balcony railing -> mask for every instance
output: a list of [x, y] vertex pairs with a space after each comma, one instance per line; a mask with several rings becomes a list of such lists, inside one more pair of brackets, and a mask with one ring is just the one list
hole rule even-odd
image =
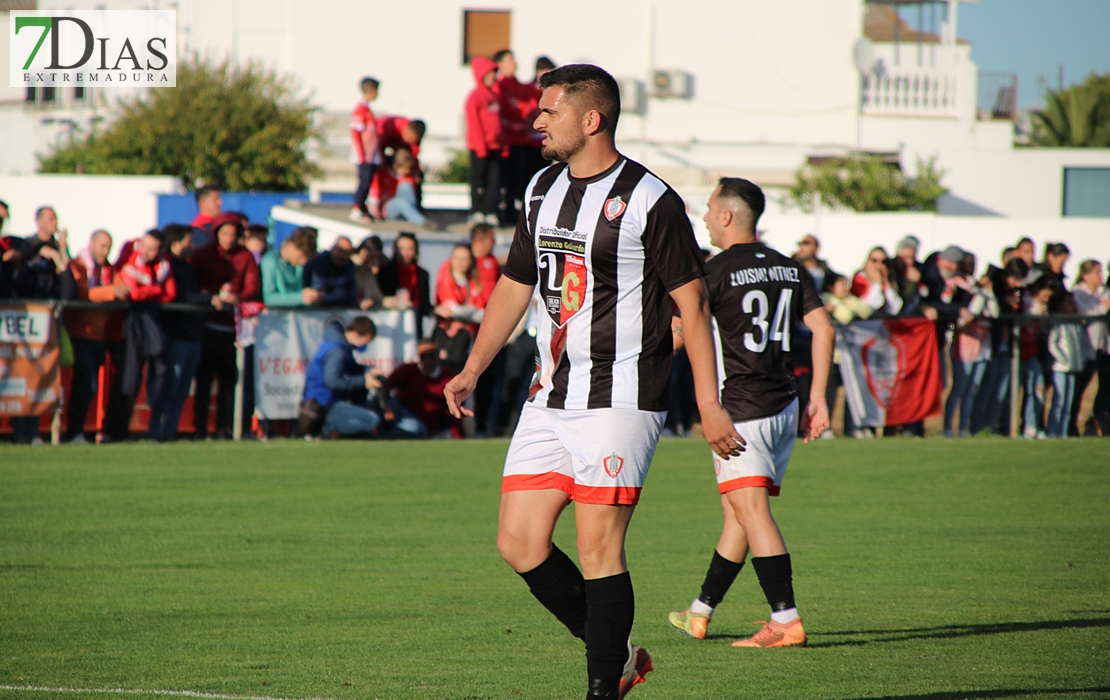
[[1017, 75], [1010, 73], [979, 73], [978, 86], [978, 112], [980, 120], [1013, 120], [1017, 113]]
[[888, 72], [862, 76], [861, 101], [861, 113], [867, 115], [956, 117], [957, 113], [957, 78], [954, 73], [919, 69], [898, 69]]

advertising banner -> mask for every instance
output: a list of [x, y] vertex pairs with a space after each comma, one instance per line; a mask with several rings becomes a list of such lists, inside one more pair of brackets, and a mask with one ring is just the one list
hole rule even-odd
[[344, 325], [356, 316], [365, 315], [373, 320], [377, 328], [377, 336], [364, 353], [355, 352], [355, 358], [360, 364], [376, 366], [388, 375], [398, 365], [415, 360], [417, 339], [415, 315], [410, 311], [383, 311], [371, 312], [352, 310], [342, 311], [267, 311], [258, 316], [254, 334], [255, 410], [261, 417], [269, 419], [294, 419], [303, 393], [306, 369], [318, 347], [323, 341], [325, 328], [329, 322], [337, 321]]
[[41, 415], [54, 411], [59, 399], [61, 384], [59, 335], [57, 324], [50, 306], [45, 304], [0, 304], [0, 415], [11, 416]]

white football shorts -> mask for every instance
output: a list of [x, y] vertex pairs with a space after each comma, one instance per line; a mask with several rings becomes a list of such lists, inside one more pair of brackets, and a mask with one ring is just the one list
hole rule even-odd
[[615, 408], [580, 410], [549, 409], [530, 402], [525, 404], [507, 454], [502, 483], [502, 493], [525, 490], [560, 489], [578, 503], [610, 505], [635, 505], [638, 501], [667, 413]]
[[766, 487], [770, 496], [778, 496], [795, 441], [797, 432], [799, 404], [796, 398], [784, 409], [776, 415], [733, 424], [746, 443], [746, 450], [739, 456], [725, 460], [713, 453], [714, 464], [720, 493], [751, 487]]

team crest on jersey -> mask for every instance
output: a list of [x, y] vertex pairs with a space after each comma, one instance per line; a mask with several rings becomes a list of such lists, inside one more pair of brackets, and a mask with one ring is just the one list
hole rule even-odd
[[549, 316], [555, 325], [561, 328], [581, 309], [586, 296], [588, 277], [585, 259], [587, 234], [562, 228], [540, 227], [537, 238], [539, 277], [539, 290]]
[[607, 220], [612, 221], [621, 215], [625, 210], [627, 202], [626, 204], [619, 195], [610, 199], [605, 202], [604, 211]]
[[610, 478], [616, 479], [623, 467], [624, 459], [614, 452], [610, 456], [603, 458], [603, 468]]

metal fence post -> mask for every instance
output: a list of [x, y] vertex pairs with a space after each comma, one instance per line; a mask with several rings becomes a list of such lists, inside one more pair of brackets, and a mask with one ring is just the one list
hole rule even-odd
[[1019, 387], [1021, 352], [1021, 321], [1015, 319], [1012, 326], [1012, 331], [1010, 339], [1011, 360], [1010, 397], [1010, 424], [1009, 437], [1016, 439], [1019, 435], [1019, 425], [1021, 404], [1019, 400]]
[[245, 348], [236, 342], [236, 351], [237, 379], [234, 394], [233, 425], [232, 434], [235, 442], [242, 441], [243, 398], [244, 394], [245, 373]]

